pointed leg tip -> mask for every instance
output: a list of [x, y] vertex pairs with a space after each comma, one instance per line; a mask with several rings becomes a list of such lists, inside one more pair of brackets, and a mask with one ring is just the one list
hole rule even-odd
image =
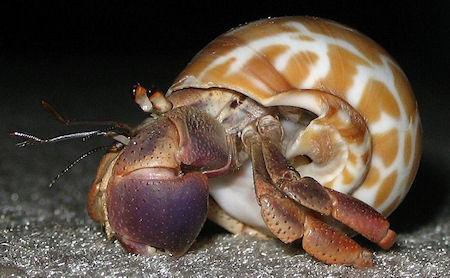
[[382, 240], [378, 242], [378, 245], [385, 250], [389, 249], [393, 246], [396, 241], [397, 237], [397, 235], [393, 230], [389, 229], [386, 235]]
[[125, 250], [130, 253], [137, 254], [145, 256], [150, 256], [154, 255], [159, 251], [154, 247], [148, 245], [123, 238], [118, 238], [119, 241]]
[[366, 268], [373, 267], [374, 265], [373, 258], [373, 254], [369, 251], [364, 249], [360, 254], [357, 259], [354, 263], [354, 266], [358, 268]]

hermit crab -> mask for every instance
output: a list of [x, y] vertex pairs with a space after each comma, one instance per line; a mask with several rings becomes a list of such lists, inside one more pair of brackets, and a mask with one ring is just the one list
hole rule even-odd
[[362, 247], [351, 238], [356, 232], [387, 250], [395, 243], [396, 235], [385, 218], [396, 208], [406, 195], [417, 171], [420, 155], [421, 128], [417, 105], [408, 81], [401, 69], [385, 50], [368, 38], [354, 30], [331, 21], [310, 17], [284, 17], [266, 19], [243, 25], [218, 37], [197, 54], [165, 93], [135, 85], [133, 92], [134, 101], [150, 115], [136, 128], [118, 124], [116, 130], [99, 134], [113, 137], [117, 141], [102, 158], [88, 198], [88, 210], [91, 217], [103, 225], [109, 238], [117, 238], [127, 251], [147, 255], [160, 248], [177, 256], [185, 253], [195, 240], [207, 218], [233, 233], [277, 238], [286, 244], [301, 240], [304, 251], [327, 264], [341, 264], [364, 267], [373, 265], [372, 253]]

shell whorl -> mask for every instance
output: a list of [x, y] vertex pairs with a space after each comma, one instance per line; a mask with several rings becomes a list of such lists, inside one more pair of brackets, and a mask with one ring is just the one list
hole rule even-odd
[[348, 114], [356, 113], [364, 121], [367, 131], [361, 136], [369, 138], [360, 143], [355, 143], [354, 147], [362, 146], [359, 153], [346, 152], [346, 164], [359, 163], [366, 158], [364, 165], [341, 171], [335, 178], [327, 181], [325, 185], [350, 194], [367, 203], [386, 215], [390, 214], [398, 205], [407, 193], [417, 171], [421, 152], [420, 147], [421, 134], [420, 119], [416, 102], [408, 80], [400, 68], [387, 52], [370, 39], [355, 31], [331, 21], [308, 17], [287, 17], [256, 21], [232, 30], [216, 38], [198, 54], [178, 77], [167, 93], [186, 88], [207, 88], [216, 87], [230, 89], [241, 93], [266, 106], [287, 105], [300, 107], [311, 105], [302, 101], [306, 89], [327, 94], [329, 99], [343, 104], [338, 107], [350, 106]]

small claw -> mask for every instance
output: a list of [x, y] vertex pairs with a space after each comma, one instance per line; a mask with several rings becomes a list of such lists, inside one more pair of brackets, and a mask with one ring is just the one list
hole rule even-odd
[[372, 253], [363, 248], [357, 243], [343, 233], [322, 222], [311, 216], [307, 216], [305, 220], [305, 231], [302, 243], [304, 250], [321, 261], [330, 264], [339, 264], [352, 265], [360, 268], [373, 266]]
[[198, 173], [189, 173], [183, 176], [164, 179], [159, 176], [155, 178], [154, 169], [145, 168], [134, 172], [122, 178], [117, 178], [114, 182], [109, 184], [107, 195], [107, 208], [109, 222], [119, 240], [127, 250], [145, 255], [149, 254], [150, 246], [166, 250], [176, 256], [184, 254], [192, 244], [198, 235], [206, 219], [208, 207], [208, 195], [207, 179], [205, 175]]

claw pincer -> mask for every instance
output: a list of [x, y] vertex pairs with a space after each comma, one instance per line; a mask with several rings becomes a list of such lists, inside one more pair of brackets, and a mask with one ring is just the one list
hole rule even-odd
[[[153, 247], [166, 250], [175, 255], [180, 255], [186, 252], [198, 235], [207, 217], [209, 191], [207, 183], [207, 176], [200, 171], [208, 170], [211, 164], [215, 167], [223, 167], [227, 162], [227, 154], [225, 141], [212, 140], [215, 144], [203, 144], [202, 141], [211, 139], [224, 131], [216, 130], [220, 126], [208, 125], [208, 129], [191, 128], [203, 121], [213, 121], [208, 116], [190, 111], [181, 111], [189, 108], [181, 108], [144, 124], [139, 128], [137, 133], [124, 148], [112, 170], [112, 174], [107, 187], [106, 198], [106, 205], [109, 224], [114, 234], [126, 249], [134, 253], [148, 254]], [[184, 171], [184, 166], [189, 166], [190, 171]]]

